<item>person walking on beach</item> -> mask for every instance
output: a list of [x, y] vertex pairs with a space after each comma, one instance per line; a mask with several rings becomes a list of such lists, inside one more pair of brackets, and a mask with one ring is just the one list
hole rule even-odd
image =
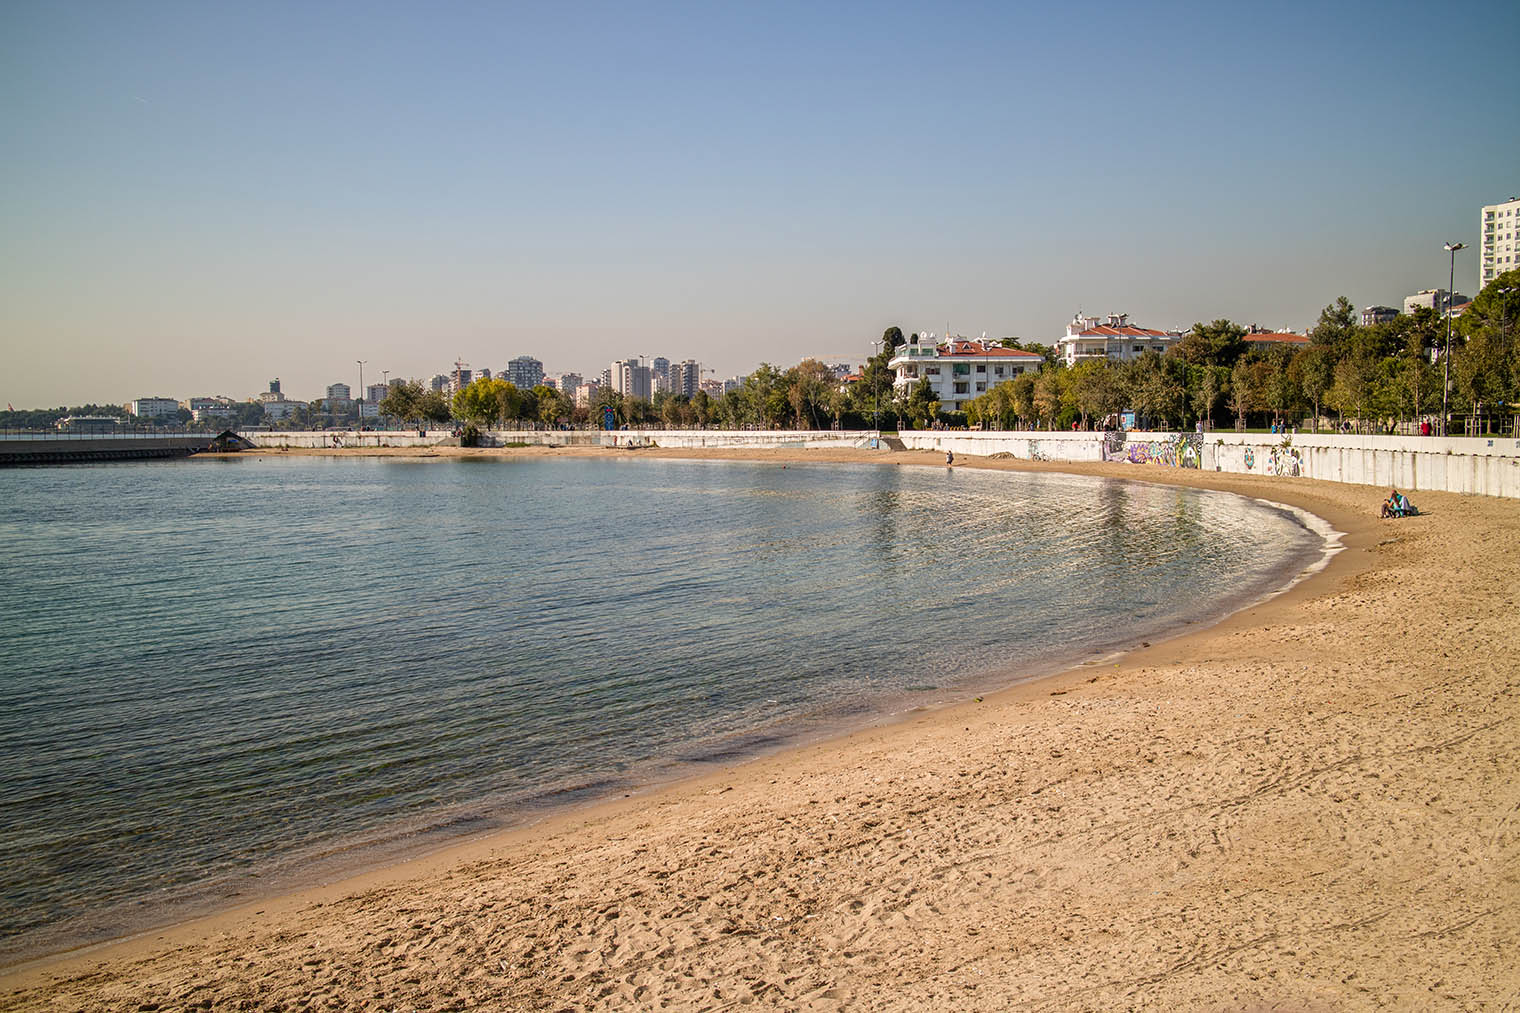
[[947, 450], [946, 455], [946, 462], [947, 466], [953, 466], [954, 460], [953, 451]]

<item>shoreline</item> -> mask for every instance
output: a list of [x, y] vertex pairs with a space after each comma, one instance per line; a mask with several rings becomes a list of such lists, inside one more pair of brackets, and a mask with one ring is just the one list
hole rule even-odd
[[[1419, 530], [1413, 527], [1392, 529], [1351, 504], [1376, 501], [1365, 487], [1326, 487], [1307, 479], [1267, 479], [1119, 464], [1084, 465], [965, 459], [958, 467], [1049, 471], [1224, 490], [1293, 507], [1327, 519], [1342, 534], [1342, 547], [1321, 569], [1207, 627], [1104, 659], [1101, 668], [1092, 662], [929, 711], [909, 711], [887, 722], [635, 793], [632, 797], [577, 807], [527, 827], [498, 831], [401, 863], [279, 897], [235, 906], [205, 918], [31, 961], [0, 972], [4, 1005], [29, 1001], [18, 990], [41, 987], [91, 991], [85, 980], [104, 966], [139, 965], [151, 955], [169, 965], [181, 951], [258, 936], [333, 904], [359, 907], [378, 892], [436, 892], [438, 878], [489, 877], [489, 865], [613, 847], [607, 828], [651, 818], [660, 825], [660, 809], [685, 807], [720, 795], [724, 801], [744, 795], [761, 825], [775, 826], [764, 784], [800, 784], [815, 767], [836, 767], [863, 752], [887, 749], [923, 750], [930, 740], [955, 736], [958, 724], [987, 733], [989, 721], [1028, 719], [1028, 713], [1097, 693], [1093, 685], [1143, 683], [1146, 673], [1173, 668], [1216, 653], [1236, 639], [1268, 633], [1278, 624], [1301, 622], [1304, 608], [1375, 571], [1383, 532]], [[477, 451], [448, 448], [456, 453], [376, 453], [372, 450], [303, 452], [328, 456], [509, 456], [514, 455], [643, 456], [822, 462], [840, 460], [943, 466], [935, 454], [856, 451], [684, 451], [535, 448]], [[130, 968], [110, 976], [124, 996], [137, 994]], [[1447, 494], [1440, 503], [1460, 504], [1465, 498]], [[591, 844], [575, 843], [589, 833]]]

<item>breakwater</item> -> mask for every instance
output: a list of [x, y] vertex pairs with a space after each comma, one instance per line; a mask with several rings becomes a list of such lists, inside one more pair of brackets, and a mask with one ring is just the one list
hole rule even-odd
[[183, 457], [210, 449], [219, 438], [215, 433], [178, 433], [164, 434], [142, 433], [119, 434], [107, 433], [12, 433], [0, 435], [0, 465], [15, 466], [96, 462], [104, 461]]

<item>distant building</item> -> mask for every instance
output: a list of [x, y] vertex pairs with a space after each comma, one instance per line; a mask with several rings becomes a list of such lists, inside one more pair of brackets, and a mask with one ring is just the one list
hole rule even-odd
[[190, 411], [194, 421], [201, 422], [232, 418], [238, 414], [238, 404], [229, 398], [217, 396], [208, 397], [191, 397], [180, 405]]
[[714, 378], [701, 380], [699, 384], [699, 391], [706, 393], [710, 398], [717, 399], [722, 398], [725, 392], [725, 382]]
[[578, 389], [585, 382], [580, 374], [573, 372], [566, 372], [558, 375], [557, 380], [557, 388], [568, 398], [576, 397]]
[[173, 398], [155, 397], [147, 397], [133, 400], [125, 406], [127, 411], [134, 416], [140, 419], [177, 418], [180, 407], [179, 402]]
[[342, 382], [329, 385], [326, 389], [326, 396], [322, 401], [323, 410], [335, 413], [346, 413], [351, 410], [353, 403], [350, 386]]
[[428, 384], [429, 389], [434, 392], [442, 393], [447, 391], [449, 387], [450, 379], [448, 375], [444, 374], [436, 374], [429, 379]]
[[388, 395], [389, 389], [389, 385], [385, 383], [368, 384], [365, 389], [365, 399], [367, 403], [377, 405]]
[[1248, 330], [1243, 340], [1250, 350], [1266, 351], [1275, 348], [1295, 348], [1308, 345], [1310, 339], [1306, 335], [1283, 331], [1267, 331], [1253, 324]]
[[1144, 328], [1128, 323], [1127, 314], [1111, 314], [1103, 318], [1077, 314], [1067, 326], [1065, 336], [1056, 342], [1066, 366], [1070, 367], [1084, 361], [1103, 359], [1125, 362], [1137, 359], [1149, 351], [1164, 352], [1183, 337], [1180, 332]]
[[306, 406], [303, 402], [291, 400], [271, 400], [262, 402], [264, 419], [271, 421], [284, 421]]
[[503, 377], [521, 390], [529, 390], [533, 387], [539, 385], [544, 376], [543, 365], [541, 361], [529, 356], [524, 355], [510, 360], [505, 373]]
[[1479, 250], [1478, 285], [1480, 290], [1500, 274], [1520, 267], [1520, 197], [1512, 197], [1501, 204], [1483, 206], [1480, 222], [1481, 245]]
[[742, 388], [747, 378], [747, 376], [733, 376], [722, 381], [722, 390], [723, 394]]
[[601, 386], [595, 382], [586, 382], [575, 386], [574, 395], [575, 404], [579, 406], [588, 406], [596, 399]]
[[1381, 306], [1368, 306], [1361, 311], [1360, 318], [1361, 325], [1365, 327], [1392, 321], [1399, 315], [1399, 310], [1393, 307]]
[[1438, 314], [1444, 313], [1455, 303], [1461, 303], [1470, 301], [1467, 296], [1439, 289], [1423, 290], [1403, 299], [1403, 313], [1410, 316], [1419, 308], [1431, 309]]
[[694, 396], [700, 388], [701, 374], [700, 364], [695, 360], [688, 359], [669, 367], [670, 389], [671, 393], [689, 398]]
[[906, 344], [899, 346], [887, 365], [895, 372], [894, 389], [906, 394], [919, 380], [925, 380], [939, 399], [941, 411], [962, 411], [964, 403], [1023, 372], [1037, 372], [1044, 360], [1039, 354], [1005, 347], [994, 341], [953, 338], [942, 344], [935, 343], [933, 335], [922, 336], [914, 334]]
[[626, 359], [613, 362], [609, 369], [612, 388], [627, 398], [633, 398], [649, 401], [652, 396], [651, 371], [649, 367], [642, 365], [638, 359]]
[[663, 390], [678, 393], [671, 371], [672, 364], [668, 358], [661, 356], [657, 356], [651, 360], [651, 383], [655, 390]]
[[471, 369], [456, 362], [456, 368], [452, 370], [447, 379], [447, 391], [451, 396], [461, 390], [472, 382], [473, 374]]

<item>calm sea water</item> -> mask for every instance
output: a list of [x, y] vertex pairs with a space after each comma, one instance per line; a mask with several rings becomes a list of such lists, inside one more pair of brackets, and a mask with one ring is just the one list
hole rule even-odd
[[251, 458], [0, 471], [0, 957], [82, 942], [524, 818], [556, 805], [619, 792], [915, 704], [928, 704], [1171, 631], [1271, 590], [1318, 552], [1321, 540], [1286, 512], [1228, 495], [1075, 477], [908, 468], [648, 460]]

